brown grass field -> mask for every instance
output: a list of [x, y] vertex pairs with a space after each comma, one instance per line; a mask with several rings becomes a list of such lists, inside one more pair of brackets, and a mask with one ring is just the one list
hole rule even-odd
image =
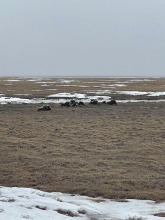
[[[108, 198], [120, 200], [129, 198], [136, 199], [150, 199], [158, 202], [165, 201], [165, 102], [156, 102], [150, 103], [141, 102], [137, 103], [119, 103], [115, 106], [101, 105], [94, 106], [88, 104], [83, 107], [70, 108], [62, 107], [58, 104], [51, 104], [52, 111], [38, 112], [37, 108], [43, 104], [12, 104], [0, 105], [0, 185], [4, 186], [29, 187], [39, 189], [46, 191], [58, 191], [67, 193], [94, 196], [94, 197], [101, 196]], [[46, 90], [38, 84], [24, 80], [17, 82], [12, 82], [12, 85], [5, 85], [5, 78], [1, 78], [0, 85], [0, 93], [16, 97], [12, 94], [22, 94], [29, 93], [31, 97], [44, 97], [56, 91]], [[154, 79], [154, 81], [144, 82], [131, 83], [126, 86], [115, 90], [160, 91], [165, 91], [165, 79]], [[102, 79], [82, 79], [76, 84], [83, 85], [90, 85], [90, 88], [64, 87], [56, 85], [58, 92], [70, 92], [72, 91], [81, 92], [85, 89], [93, 90], [100, 89], [92, 86], [97, 84], [89, 84], [90, 80], [95, 82]], [[129, 98], [121, 95], [113, 97], [122, 99]], [[143, 99], [147, 97], [138, 96], [136, 99]], [[32, 94], [32, 90], [40, 90], [44, 91], [37, 91]], [[127, 79], [117, 79], [121, 82]], [[54, 84], [48, 88], [55, 88]], [[154, 97], [157, 99], [165, 97]]]

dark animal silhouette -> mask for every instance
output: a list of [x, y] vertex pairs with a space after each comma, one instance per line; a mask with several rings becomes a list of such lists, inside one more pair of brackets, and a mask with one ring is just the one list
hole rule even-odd
[[41, 107], [39, 107], [37, 111], [47, 111], [51, 110], [51, 106], [49, 105], [44, 105]]
[[110, 100], [112, 101], [108, 101], [107, 104], [112, 105], [117, 105], [117, 104], [116, 100]]
[[71, 107], [70, 102], [67, 101], [67, 102], [61, 104], [61, 106], [70, 107], [70, 105]]
[[80, 106], [84, 106], [85, 104], [85, 103], [81, 101], [77, 104]]
[[89, 104], [97, 105], [98, 104], [98, 100], [96, 100], [92, 99]]

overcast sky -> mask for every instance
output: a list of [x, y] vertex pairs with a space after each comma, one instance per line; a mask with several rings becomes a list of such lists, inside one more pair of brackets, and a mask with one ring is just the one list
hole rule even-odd
[[165, 76], [165, 0], [0, 0], [0, 76], [110, 76], [108, 77], [117, 76]]

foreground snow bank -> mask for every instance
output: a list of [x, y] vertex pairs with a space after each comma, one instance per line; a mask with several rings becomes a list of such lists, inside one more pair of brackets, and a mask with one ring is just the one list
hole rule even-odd
[[84, 196], [64, 194], [56, 192], [54, 193], [49, 193], [37, 190], [26, 188], [18, 188], [0, 187], [0, 220], [19, 220], [23, 219], [44, 220], [57, 220], [74, 219], [76, 220], [81, 219], [85, 220], [88, 219], [117, 220], [121, 220], [125, 219], [129, 217], [138, 217], [147, 218], [148, 220], [152, 220], [165, 219], [163, 216], [162, 218], [154, 216], [154, 213], [165, 212], [165, 203], [157, 203], [157, 205], [154, 201], [134, 200], [126, 200], [126, 202], [117, 202], [112, 200], [100, 198], [93, 198]]

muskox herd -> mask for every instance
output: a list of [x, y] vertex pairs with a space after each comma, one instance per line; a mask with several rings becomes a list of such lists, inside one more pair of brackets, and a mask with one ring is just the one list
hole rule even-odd
[[[85, 106], [85, 103], [82, 101], [78, 101], [80, 102], [73, 100], [71, 100], [64, 103], [61, 103], [62, 108], [63, 106], [68, 107]], [[106, 102], [106, 101], [101, 102], [97, 101], [99, 100], [93, 99], [91, 100], [90, 100], [89, 104], [92, 105], [104, 104], [113, 105], [117, 105], [117, 104], [116, 100], [111, 100]]]
[[[61, 106], [64, 107], [74, 107], [81, 106], [79, 107], [85, 106], [85, 103], [82, 101], [71, 100], [69, 101], [64, 102], [66, 103], [61, 103]], [[117, 105], [117, 104], [116, 100], [111, 100], [106, 102], [106, 101], [101, 102], [97, 101], [99, 100], [94, 99], [90, 100], [89, 104], [92, 105], [98, 105], [102, 104], [111, 105]], [[51, 106], [49, 105], [44, 105], [41, 107], [39, 107], [37, 111], [47, 111], [51, 110]]]
[[116, 100], [112, 100], [105, 102], [107, 101], [100, 102], [102, 103], [98, 102], [98, 100], [93, 99], [88, 103], [91, 104], [95, 105], [102, 104], [114, 105], [118, 105], [117, 104]]
[[62, 108], [63, 106], [68, 107], [73, 107], [80, 106], [84, 106], [85, 104], [85, 103], [81, 101], [71, 100], [64, 103], [61, 103]]

